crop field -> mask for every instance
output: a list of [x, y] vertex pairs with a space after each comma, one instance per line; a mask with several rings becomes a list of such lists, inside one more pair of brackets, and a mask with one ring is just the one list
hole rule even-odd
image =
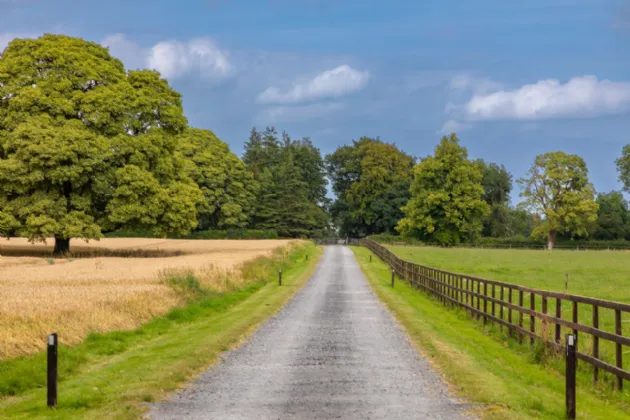
[[[393, 246], [389, 248], [401, 258], [423, 265], [448, 271], [545, 290], [561, 292], [627, 303], [630, 302], [630, 251], [579, 251], [557, 250], [551, 251], [454, 248], [449, 249], [430, 247], [408, 246]], [[614, 310], [599, 308], [599, 330], [615, 333]], [[615, 351], [613, 343], [607, 340], [600, 340], [600, 359], [614, 365]], [[580, 304], [578, 314], [579, 322], [592, 327], [593, 311], [590, 305]], [[579, 347], [584, 353], [592, 355], [593, 342], [591, 336], [584, 334]], [[624, 336], [630, 335], [630, 320], [626, 316], [622, 321], [622, 332]], [[562, 307], [562, 318], [570, 320], [572, 315], [571, 306], [565, 303]], [[630, 354], [625, 354], [623, 362], [624, 369], [630, 369]], [[555, 313], [555, 299], [550, 299], [549, 304], [549, 313]], [[552, 340], [553, 329], [542, 332]], [[535, 328], [540, 335], [542, 324], [538, 321]], [[541, 311], [541, 303], [539, 298], [536, 303], [536, 310]], [[524, 325], [529, 325], [529, 317], [524, 315]], [[563, 326], [561, 334], [571, 332]], [[606, 375], [605, 380], [612, 380], [612, 375]], [[564, 289], [568, 274], [568, 289]], [[525, 294], [525, 302], [529, 302], [529, 295]]]
[[33, 245], [22, 239], [0, 240], [0, 356], [0, 360], [37, 352], [44, 348], [46, 334], [58, 332], [62, 343], [71, 344], [81, 342], [89, 332], [134, 328], [155, 316], [162, 315], [171, 308], [186, 303], [187, 296], [168, 284], [170, 278], [185, 278], [189, 274], [195, 274], [202, 287], [215, 291], [222, 291], [239, 286], [238, 265], [256, 257], [268, 255], [275, 249], [290, 244], [285, 240], [177, 240], [109, 238], [91, 242], [73, 241], [71, 250], [77, 257], [61, 259], [51, 259], [52, 242]]

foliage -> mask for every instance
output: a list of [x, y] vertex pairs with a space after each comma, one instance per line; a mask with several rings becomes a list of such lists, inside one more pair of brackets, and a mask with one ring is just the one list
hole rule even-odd
[[597, 221], [597, 228], [594, 235], [595, 239], [609, 240], [630, 239], [630, 212], [628, 208], [628, 203], [620, 192], [612, 191], [613, 192], [599, 194], [596, 201], [599, 206]]
[[509, 195], [512, 189], [512, 175], [507, 171], [503, 165], [499, 165], [495, 163], [486, 163], [482, 158], [475, 161], [482, 171], [482, 183], [484, 190], [482, 197], [489, 205], [509, 203], [510, 199]]
[[622, 155], [615, 161], [619, 175], [619, 181], [621, 181], [623, 185], [623, 190], [626, 192], [630, 192], [630, 144], [624, 146], [622, 150]]
[[405, 236], [417, 237], [426, 240], [443, 244], [454, 244], [472, 240], [478, 236], [482, 229], [482, 220], [489, 212], [489, 206], [483, 199], [482, 172], [480, 166], [469, 160], [466, 148], [460, 146], [459, 140], [454, 133], [447, 137], [443, 137], [435, 150], [435, 155], [422, 160], [414, 169], [414, 180], [411, 187], [411, 198], [403, 210], [407, 216], [399, 222], [397, 229]]
[[569, 233], [573, 235], [587, 236], [589, 229], [596, 222], [598, 205], [594, 200], [595, 191], [588, 179], [588, 173], [585, 162], [581, 157], [560, 152], [551, 152], [537, 156], [526, 177], [518, 181], [524, 188], [522, 195], [525, 199], [524, 205], [543, 219], [533, 230], [532, 235], [539, 237], [547, 237], [548, 245], [551, 249], [556, 242], [557, 233]]
[[229, 146], [217, 138], [212, 131], [189, 128], [178, 139], [179, 150], [191, 165], [190, 176], [200, 187], [205, 199], [197, 205], [198, 225], [199, 230], [217, 228], [244, 227], [248, 224], [258, 190], [258, 184], [240, 159], [230, 151]]
[[253, 213], [251, 226], [257, 229], [276, 230], [280, 236], [303, 237], [313, 236], [317, 232], [327, 227], [328, 221], [326, 210], [326, 184], [324, 163], [319, 151], [308, 138], [293, 140], [284, 132], [280, 142], [275, 128], [269, 127], [260, 133], [254, 128], [245, 147], [244, 162], [260, 185]]
[[67, 251], [70, 238], [95, 239], [101, 237], [101, 230], [127, 226], [147, 227], [157, 234], [186, 233], [196, 226], [196, 207], [201, 198], [200, 190], [187, 174], [184, 161], [176, 154], [176, 138], [186, 127], [180, 96], [155, 72], [143, 70], [126, 72], [121, 62], [110, 56], [108, 50], [97, 44], [65, 36], [45, 35], [35, 40], [13, 40], [5, 50], [0, 61], [0, 234], [4, 236], [20, 235], [39, 242], [52, 235], [62, 245], [59, 251]]
[[409, 200], [409, 189], [411, 182], [414, 159], [400, 150], [393, 144], [386, 143], [378, 139], [363, 137], [351, 145], [342, 146], [326, 157], [328, 172], [337, 199], [331, 207], [331, 215], [339, 227], [341, 235], [360, 236], [384, 232], [393, 232], [397, 222], [404, 216], [401, 209]]

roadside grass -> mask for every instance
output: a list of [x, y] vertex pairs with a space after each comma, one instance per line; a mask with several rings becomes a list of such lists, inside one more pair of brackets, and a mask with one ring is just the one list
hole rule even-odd
[[[353, 247], [356, 256], [373, 289], [405, 328], [412, 342], [434, 365], [443, 375], [455, 394], [479, 406], [474, 411], [484, 419], [565, 419], [564, 370], [560, 359], [545, 354], [535, 346], [523, 345], [501, 334], [497, 327], [484, 328], [481, 324], [470, 319], [469, 315], [458, 309], [448, 309], [432, 298], [410, 286], [407, 282], [397, 280], [394, 289], [390, 286], [391, 270], [374, 255], [373, 261], [369, 262], [370, 251], [363, 247]], [[592, 375], [589, 370], [578, 372], [577, 409], [579, 419], [628, 419], [630, 415], [630, 393], [626, 390], [622, 392], [612, 390], [609, 386], [592, 387]]]
[[[455, 248], [444, 248], [413, 246], [394, 246], [389, 248], [400, 258], [423, 265], [453, 272], [545, 290], [563, 292], [614, 301], [630, 303], [630, 252], [626, 251], [522, 250]], [[599, 308], [599, 329], [611, 333], [615, 333], [615, 313], [613, 309]], [[615, 344], [608, 340], [599, 339], [599, 358], [613, 365], [617, 364]], [[591, 305], [578, 304], [578, 318], [581, 324], [593, 326], [593, 310]], [[587, 334], [579, 334], [579, 351], [593, 356], [593, 338]], [[549, 340], [553, 341], [554, 328], [543, 331], [543, 324], [537, 319], [536, 330], [539, 335], [546, 334]], [[630, 335], [630, 317], [625, 313], [622, 317], [622, 334], [626, 336]], [[572, 319], [572, 305], [565, 301], [561, 308], [563, 319]], [[607, 386], [613, 386], [614, 375], [600, 371], [601, 382]], [[556, 314], [556, 299], [548, 299], [548, 313]], [[630, 371], [630, 357], [624, 356], [623, 368]], [[542, 300], [538, 296], [535, 306], [538, 311], [542, 312]], [[592, 366], [580, 362], [581, 369], [593, 371]], [[568, 328], [562, 327], [562, 336], [572, 331]], [[529, 305], [530, 295], [525, 293], [524, 302]], [[529, 325], [529, 315], [524, 315], [524, 325]], [[568, 290], [565, 290], [565, 281], [568, 273]], [[504, 307], [504, 318], [508, 311]]]
[[[252, 276], [257, 280], [241, 289], [222, 293], [202, 292], [198, 282], [188, 277], [173, 280], [172, 286], [185, 289], [191, 300], [188, 305], [174, 309], [135, 330], [92, 334], [82, 343], [73, 347], [61, 346], [59, 350], [59, 402], [57, 408], [50, 410], [46, 408], [46, 354], [42, 353], [0, 363], [0, 418], [95, 419], [107, 418], [126, 419], [139, 418], [145, 410], [145, 403], [160, 400], [216, 361], [221, 352], [228, 350], [243, 340], [262, 322], [281, 308], [305, 283], [313, 271], [322, 252], [322, 248], [309, 243], [304, 245], [275, 251], [272, 257], [262, 257], [242, 265], [241, 274], [246, 277]], [[283, 286], [278, 288], [277, 273], [280, 268], [283, 272]]]

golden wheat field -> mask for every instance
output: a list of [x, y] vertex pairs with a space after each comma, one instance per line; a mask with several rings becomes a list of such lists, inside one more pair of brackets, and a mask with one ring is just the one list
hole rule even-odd
[[[205, 288], [220, 291], [226, 286], [225, 278], [229, 277], [231, 286], [238, 282], [238, 265], [248, 260], [271, 253], [273, 249], [289, 244], [287, 240], [178, 240], [107, 238], [87, 244], [78, 240], [72, 241], [71, 249], [73, 253], [91, 256], [83, 258], [53, 259], [46, 257], [52, 248], [52, 240], [46, 244], [29, 244], [25, 239], [0, 240], [0, 360], [39, 351], [43, 348], [46, 335], [54, 331], [59, 333], [61, 343], [72, 344], [79, 342], [90, 332], [135, 328], [152, 317], [163, 314], [171, 308], [185, 303], [185, 298], [166, 284], [165, 277], [172, 272], [193, 272]], [[108, 255], [126, 255], [126, 257], [113, 257]]]

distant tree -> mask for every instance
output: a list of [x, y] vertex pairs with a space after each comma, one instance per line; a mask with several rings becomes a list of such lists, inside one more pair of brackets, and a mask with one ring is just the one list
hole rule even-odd
[[621, 192], [614, 191], [607, 193], [599, 193], [596, 201], [599, 206], [597, 221], [597, 227], [594, 235], [595, 239], [608, 240], [618, 240], [630, 237], [630, 212], [628, 208], [628, 203], [624, 198]]
[[582, 236], [588, 235], [588, 228], [597, 218], [598, 205], [594, 199], [595, 191], [588, 179], [588, 173], [585, 162], [581, 157], [560, 152], [552, 152], [537, 156], [526, 177], [518, 181], [525, 188], [521, 196], [525, 198], [524, 205], [542, 218], [542, 222], [532, 232], [533, 237], [547, 237], [548, 249], [552, 249], [556, 242], [558, 233], [569, 233]]
[[497, 204], [504, 204], [509, 203], [510, 199], [509, 195], [512, 189], [512, 175], [507, 171], [503, 165], [499, 165], [495, 163], [486, 163], [482, 158], [475, 161], [481, 168], [483, 176], [482, 179], [482, 183], [484, 190], [482, 197], [482, 199], [490, 205]]
[[293, 140], [285, 132], [279, 140], [275, 127], [268, 127], [262, 132], [253, 129], [246, 144], [243, 160], [260, 186], [251, 220], [254, 227], [277, 230], [280, 235], [296, 237], [311, 236], [328, 227], [326, 188], [325, 165], [320, 153], [310, 139]]
[[510, 199], [509, 195], [512, 189], [512, 175], [507, 171], [503, 165], [499, 165], [495, 163], [486, 163], [483, 159], [479, 159], [474, 162], [481, 168], [483, 176], [482, 181], [484, 191], [482, 198], [490, 206], [491, 210], [483, 222], [483, 228], [482, 232], [483, 236], [502, 237], [511, 236], [512, 232], [511, 219], [510, 214], [512, 210], [509, 205]]
[[414, 159], [400, 150], [395, 146], [377, 139], [362, 137], [351, 145], [342, 146], [326, 157], [329, 178], [337, 198], [331, 209], [332, 216], [337, 222], [343, 235], [360, 236], [381, 233], [393, 233], [398, 220], [404, 216], [401, 209], [409, 199], [409, 189], [411, 182]]
[[234, 154], [230, 150], [228, 145], [217, 138], [212, 131], [190, 128], [178, 137], [178, 149], [184, 156], [190, 166], [190, 177], [200, 186], [204, 199], [197, 205], [198, 223], [198, 229], [227, 228], [245, 227], [249, 222], [249, 217], [253, 210], [259, 186], [252, 173], [246, 169], [245, 164]]
[[444, 244], [455, 244], [473, 239], [481, 233], [483, 220], [490, 210], [489, 206], [482, 198], [484, 191], [482, 184], [483, 176], [480, 166], [468, 159], [467, 150], [459, 144], [458, 137], [454, 133], [447, 137], [443, 137], [435, 150], [434, 155], [424, 159], [414, 168], [414, 180], [411, 187], [411, 198], [403, 210], [406, 216], [399, 223], [397, 228], [403, 235], [415, 237]]
[[623, 185], [623, 191], [630, 192], [630, 144], [623, 147], [621, 157], [615, 161], [619, 175], [619, 179]]
[[180, 97], [157, 72], [143, 70], [126, 72], [122, 62], [110, 56], [107, 49], [95, 43], [60, 35], [46, 35], [34, 40], [13, 40], [4, 51], [0, 60], [0, 236], [24, 236], [33, 241], [43, 241], [48, 237], [55, 237], [55, 254], [68, 252], [71, 238], [99, 239], [103, 231], [122, 227], [147, 228], [158, 234], [187, 233], [196, 226], [196, 207], [201, 198], [201, 191], [188, 175], [184, 159], [178, 158], [175, 138], [187, 128]]

